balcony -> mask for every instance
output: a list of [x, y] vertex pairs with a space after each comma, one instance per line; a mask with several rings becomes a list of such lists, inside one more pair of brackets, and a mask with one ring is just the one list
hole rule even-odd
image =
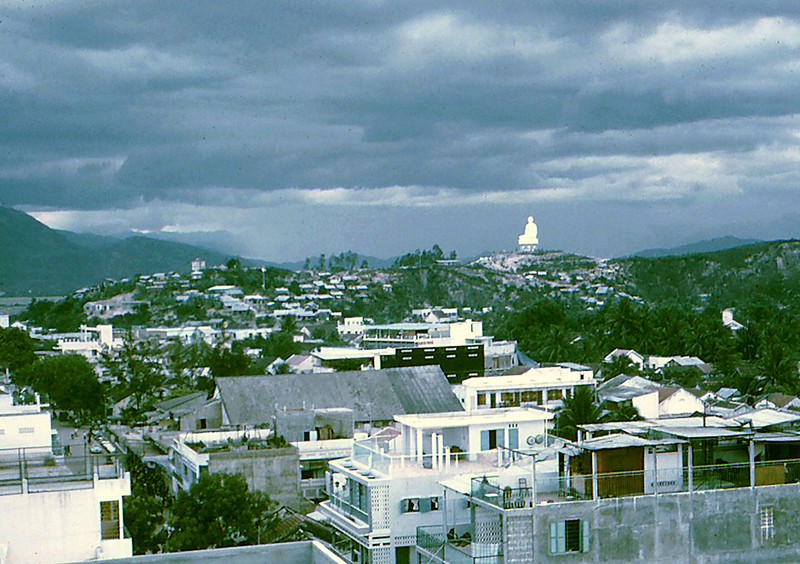
[[[443, 526], [427, 526], [417, 527], [416, 549], [432, 562], [452, 564], [502, 564], [504, 560], [502, 548], [502, 543], [485, 543], [473, 542], [473, 531], [470, 525], [456, 525], [446, 532]], [[499, 533], [498, 538], [503, 537]]]
[[559, 475], [555, 473], [540, 473], [536, 475], [534, 487], [530, 486], [530, 476], [525, 478], [516, 477], [514, 483], [497, 475], [471, 478], [469, 496], [480, 503], [502, 510], [531, 508], [534, 504], [564, 503], [594, 499], [604, 499], [675, 493], [682, 493], [800, 483], [800, 459], [783, 460], [748, 463], [737, 463], [695, 466], [688, 468], [660, 468], [656, 470], [587, 474]]

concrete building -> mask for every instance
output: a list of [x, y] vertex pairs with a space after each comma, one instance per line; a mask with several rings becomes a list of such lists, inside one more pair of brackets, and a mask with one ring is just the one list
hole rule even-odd
[[51, 452], [54, 433], [51, 427], [51, 420], [50, 413], [42, 410], [38, 394], [33, 405], [15, 405], [12, 395], [0, 389], [0, 450], [17, 449], [35, 449], [39, 452]]
[[169, 459], [173, 492], [180, 490], [189, 491], [203, 473], [234, 473], [243, 475], [252, 491], [266, 491], [277, 503], [297, 508], [300, 504], [299, 458], [297, 448], [290, 446], [281, 448], [270, 444], [269, 439], [274, 433], [268, 429], [250, 429], [234, 431], [208, 431], [181, 433], [174, 440], [169, 453]]
[[98, 357], [101, 353], [110, 351], [122, 347], [123, 343], [123, 338], [116, 336], [112, 325], [99, 325], [92, 327], [81, 325], [79, 333], [67, 334], [63, 334], [55, 336], [57, 340], [56, 350], [63, 354], [78, 354], [90, 359]]
[[469, 378], [452, 388], [466, 410], [477, 410], [501, 407], [515, 407], [524, 404], [534, 404], [551, 410], [560, 406], [564, 397], [571, 397], [577, 387], [586, 386], [594, 387], [596, 383], [592, 369], [584, 366], [568, 363], [558, 365], [532, 368], [521, 374], [516, 375], [473, 378]]
[[123, 535], [123, 497], [130, 494], [130, 476], [115, 459], [81, 454], [54, 445], [50, 416], [37, 401], [34, 405], [14, 405], [10, 394], [0, 392], [0, 561], [4, 564], [36, 562], [58, 562], [128, 557], [132, 555], [132, 542]]
[[386, 433], [354, 444], [351, 457], [331, 462], [327, 485], [329, 500], [320, 504], [319, 511], [330, 520], [337, 532], [333, 547], [352, 562], [371, 562], [394, 563], [421, 561], [415, 549], [417, 528], [439, 524], [447, 510], [442, 481], [477, 472], [495, 473], [508, 461], [499, 446], [492, 447], [488, 437], [491, 432], [497, 442], [515, 443], [515, 431], [544, 434], [553, 415], [538, 408], [465, 412], [412, 416], [398, 416], [399, 432]]
[[[793, 430], [761, 430], [738, 418], [695, 417], [662, 420], [583, 425], [580, 439], [574, 443], [558, 441], [540, 453], [514, 452], [515, 462], [501, 466], [496, 471], [443, 479], [444, 501], [439, 525], [422, 525], [417, 530], [415, 551], [423, 562], [562, 562], [566, 559], [575, 562], [718, 562], [797, 561], [800, 556], [800, 533], [795, 525], [800, 519], [800, 433]], [[758, 419], [764, 424], [789, 421], [768, 412]], [[558, 463], [547, 465], [553, 455]]]

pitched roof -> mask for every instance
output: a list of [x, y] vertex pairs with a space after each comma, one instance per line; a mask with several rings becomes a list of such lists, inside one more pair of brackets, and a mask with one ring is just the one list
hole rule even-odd
[[310, 374], [295, 374], [276, 376], [250, 376], [219, 378], [215, 381], [231, 425], [270, 423], [278, 410], [297, 410], [305, 407], [326, 408], [343, 407], [353, 409], [355, 421], [392, 420], [395, 415], [463, 411], [463, 407], [452, 391], [444, 374], [439, 366], [421, 366], [368, 371], [356, 371]]

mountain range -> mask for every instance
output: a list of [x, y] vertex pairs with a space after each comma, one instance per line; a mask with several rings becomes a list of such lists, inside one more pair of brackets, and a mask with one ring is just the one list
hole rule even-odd
[[754, 239], [744, 239], [731, 236], [726, 236], [717, 238], [695, 242], [680, 246], [671, 248], [655, 248], [638, 251], [629, 256], [648, 258], [655, 258], [673, 256], [682, 256], [726, 250], [757, 243], [761, 241]]
[[134, 236], [122, 239], [54, 230], [21, 211], [0, 207], [0, 294], [40, 296], [69, 293], [81, 287], [99, 283], [108, 278], [122, 278], [142, 273], [165, 271], [188, 272], [193, 258], [201, 257], [209, 264], [223, 264], [232, 256], [189, 245], [158, 240], [141, 236]]

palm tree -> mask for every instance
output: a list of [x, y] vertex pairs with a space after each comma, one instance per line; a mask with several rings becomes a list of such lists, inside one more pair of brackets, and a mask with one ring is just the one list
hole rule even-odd
[[577, 428], [579, 425], [595, 423], [601, 420], [602, 414], [602, 409], [595, 401], [594, 390], [587, 385], [576, 388], [571, 398], [564, 398], [561, 410], [557, 413], [556, 428], [559, 436], [572, 440], [576, 440], [577, 436]]

